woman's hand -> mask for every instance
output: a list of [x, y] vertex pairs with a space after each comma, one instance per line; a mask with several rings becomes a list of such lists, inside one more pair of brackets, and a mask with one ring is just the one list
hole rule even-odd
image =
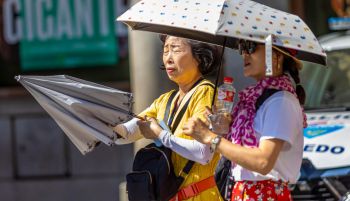
[[115, 126], [109, 125], [108, 125], [113, 131], [115, 135], [117, 135], [118, 140], [120, 138], [125, 138], [127, 135], [127, 131], [126, 127], [122, 124], [119, 124]]
[[216, 135], [209, 130], [208, 125], [204, 123], [201, 119], [197, 118], [191, 118], [184, 124], [183, 128], [182, 128], [184, 133], [192, 137], [196, 140], [204, 144], [210, 144], [211, 141]]
[[156, 139], [158, 138], [160, 134], [163, 129], [162, 129], [154, 118], [151, 118], [145, 117], [146, 121], [142, 121], [142, 120], [137, 121], [137, 125], [138, 125], [141, 131], [141, 133], [145, 138], [150, 139]]

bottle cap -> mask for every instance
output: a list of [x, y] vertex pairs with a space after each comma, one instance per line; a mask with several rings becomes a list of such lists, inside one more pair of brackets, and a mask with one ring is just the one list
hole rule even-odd
[[231, 83], [229, 84], [233, 83], [233, 78], [231, 77], [226, 76], [228, 77], [224, 77], [224, 83]]

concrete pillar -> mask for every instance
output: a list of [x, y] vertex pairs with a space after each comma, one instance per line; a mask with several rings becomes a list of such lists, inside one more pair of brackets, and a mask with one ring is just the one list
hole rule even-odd
[[[162, 63], [162, 44], [159, 38], [159, 34], [141, 31], [133, 31], [129, 30], [129, 51], [130, 71], [131, 89], [134, 96], [134, 112], [138, 114], [146, 108], [158, 97], [163, 93], [167, 91], [174, 86], [167, 77], [166, 72], [159, 69]], [[120, 192], [119, 201], [127, 201], [126, 186], [124, 181], [119, 187]], [[134, 143], [134, 154], [141, 148], [151, 142], [148, 140], [140, 140]], [[133, 5], [140, 0], [131, 0], [131, 5]]]
[[119, 186], [119, 201], [128, 201], [128, 197], [126, 189], [126, 182], [121, 182]]
[[[136, 114], [139, 113], [149, 106], [161, 93], [161, 89], [160, 88], [162, 80], [164, 81], [164, 77], [162, 77], [163, 72], [158, 68], [161, 66], [161, 42], [158, 36], [158, 34], [140, 31], [129, 31], [129, 47], [130, 69], [130, 73], [131, 87], [134, 97], [134, 111]], [[140, 140], [134, 143], [134, 150], [135, 152], [150, 142], [147, 140]]]
[[[158, 97], [163, 93], [169, 90], [173, 86], [167, 76], [165, 71], [160, 70], [162, 63], [162, 43], [159, 38], [160, 34], [142, 31], [133, 31], [129, 30], [129, 47], [130, 69], [131, 88], [134, 95], [134, 111], [136, 114], [142, 111], [146, 108]], [[134, 144], [134, 150], [135, 152], [150, 142], [146, 140], [140, 140]], [[133, 5], [140, 0], [131, 0], [131, 5]]]

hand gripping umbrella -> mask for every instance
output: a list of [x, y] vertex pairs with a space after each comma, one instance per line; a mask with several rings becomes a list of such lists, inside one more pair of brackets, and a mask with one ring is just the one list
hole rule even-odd
[[116, 139], [116, 135], [108, 125], [115, 125], [129, 120], [135, 116], [132, 112], [132, 94], [101, 85], [65, 75], [57, 75], [53, 76], [16, 76], [16, 78], [33, 96], [43, 108], [47, 111], [82, 154], [90, 152], [100, 141], [107, 145], [112, 146]]

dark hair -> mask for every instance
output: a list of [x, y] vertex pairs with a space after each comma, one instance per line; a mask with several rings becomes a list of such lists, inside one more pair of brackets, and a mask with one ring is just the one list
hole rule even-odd
[[306, 94], [304, 89], [300, 83], [300, 79], [299, 74], [298, 65], [297, 63], [292, 57], [284, 55], [283, 69], [285, 73], [286, 72], [290, 74], [290, 75], [293, 79], [296, 85], [296, 93], [299, 100], [300, 105], [304, 105], [306, 97]]
[[[190, 46], [194, 57], [198, 62], [199, 64], [198, 66], [200, 71], [202, 75], [206, 75], [218, 70], [220, 64], [221, 64], [220, 60], [222, 51], [223, 51], [221, 47], [202, 42], [197, 41], [185, 38], [185, 39]], [[168, 36], [164, 34], [160, 34], [160, 38], [163, 43], [164, 44]]]

